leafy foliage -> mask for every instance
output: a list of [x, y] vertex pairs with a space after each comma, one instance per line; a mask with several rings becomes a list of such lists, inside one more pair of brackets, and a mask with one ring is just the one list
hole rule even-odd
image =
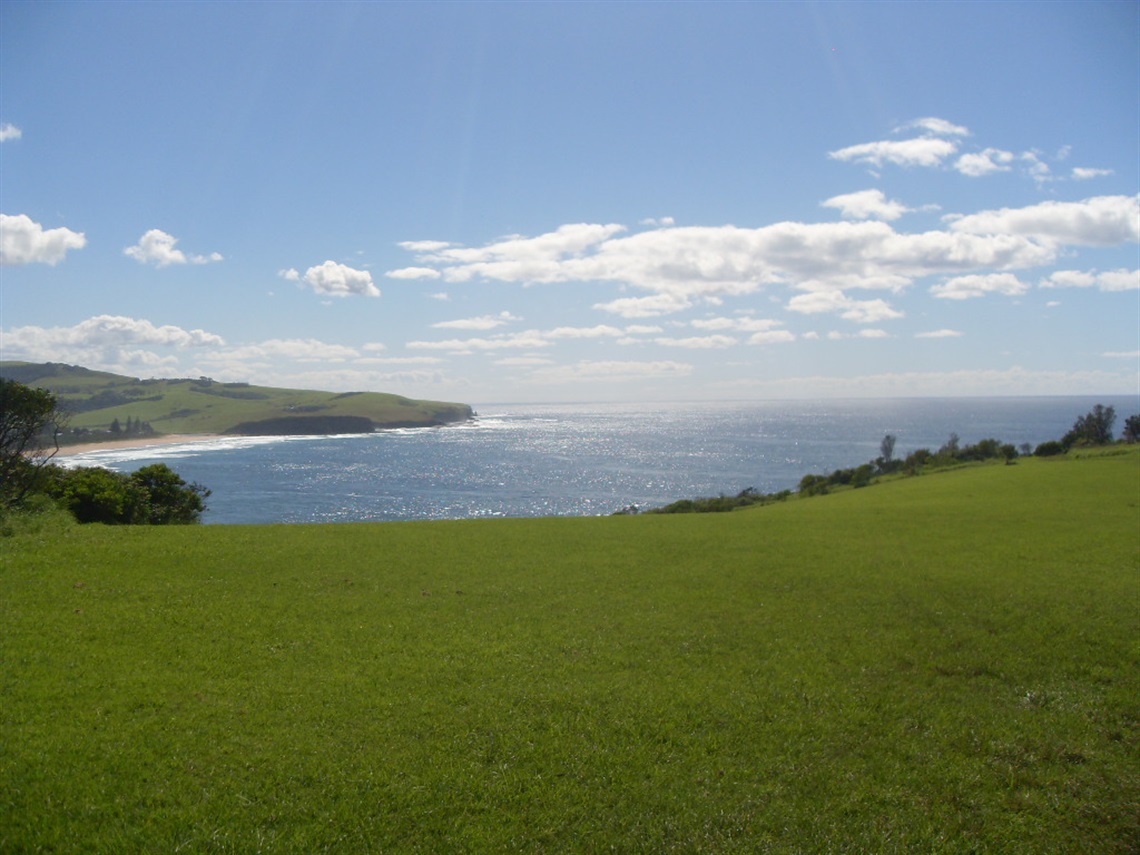
[[58, 436], [64, 420], [58, 409], [56, 397], [46, 390], [33, 388], [19, 382], [0, 377], [0, 505], [7, 507], [20, 504], [35, 486], [40, 470], [58, 449]]
[[201, 515], [206, 509], [205, 500], [210, 494], [209, 490], [196, 483], [188, 484], [165, 464], [153, 464], [128, 475], [96, 467], [82, 467], [70, 470], [53, 467], [46, 492], [70, 511], [80, 523], [128, 524], [137, 525], [190, 524], [199, 522]]
[[1078, 417], [1072, 428], [1062, 440], [1062, 444], [1068, 449], [1076, 445], [1087, 446], [1105, 445], [1112, 442], [1113, 434], [1113, 425], [1115, 421], [1115, 409], [1111, 406], [1106, 407], [1098, 403], [1088, 414]]

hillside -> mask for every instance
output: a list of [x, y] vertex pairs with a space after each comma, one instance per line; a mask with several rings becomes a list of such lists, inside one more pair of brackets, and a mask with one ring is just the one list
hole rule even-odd
[[199, 434], [230, 433], [247, 434], [354, 433], [370, 429], [429, 426], [466, 420], [472, 416], [472, 409], [464, 404], [410, 399], [392, 394], [369, 392], [338, 393], [256, 386], [244, 383], [222, 383], [206, 378], [191, 378], [146, 380], [57, 363], [1, 362], [0, 376], [53, 392], [70, 416], [69, 442], [106, 438], [115, 422], [124, 430], [127, 424], [149, 426], [149, 432], [161, 434]]

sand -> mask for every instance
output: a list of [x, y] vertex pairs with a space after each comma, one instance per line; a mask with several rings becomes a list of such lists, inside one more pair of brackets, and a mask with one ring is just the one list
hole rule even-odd
[[123, 449], [142, 448], [207, 441], [222, 438], [219, 434], [193, 434], [191, 435], [166, 435], [147, 437], [134, 437], [126, 439], [68, 445], [61, 447], [56, 456], [69, 456], [81, 453]]

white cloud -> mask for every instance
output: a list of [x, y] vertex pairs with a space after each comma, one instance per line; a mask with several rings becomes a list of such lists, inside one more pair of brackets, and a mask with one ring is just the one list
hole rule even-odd
[[495, 365], [513, 367], [528, 367], [553, 364], [553, 360], [547, 358], [534, 356], [522, 356], [518, 357], [509, 357], [493, 361]]
[[360, 354], [355, 348], [337, 344], [332, 344], [313, 339], [271, 339], [254, 344], [231, 348], [203, 357], [204, 362], [231, 365], [237, 362], [268, 364], [283, 359], [299, 362], [344, 362], [357, 359]]
[[410, 349], [424, 349], [460, 352], [483, 351], [490, 351], [506, 349], [528, 349], [549, 347], [551, 343], [547, 336], [535, 329], [516, 333], [495, 335], [489, 338], [454, 339], [441, 341], [411, 341], [405, 346]]
[[120, 371], [169, 368], [178, 365], [174, 357], [153, 352], [144, 348], [165, 348], [180, 350], [223, 347], [225, 343], [221, 336], [199, 329], [188, 330], [174, 325], [158, 326], [147, 320], [113, 315], [99, 315], [69, 327], [53, 327], [25, 326], [3, 331], [5, 357], [36, 362], [47, 361], [61, 361], [103, 370]]
[[151, 229], [144, 234], [136, 245], [124, 249], [124, 254], [141, 263], [151, 263], [160, 268], [175, 264], [204, 264], [223, 260], [223, 256], [216, 252], [205, 255], [187, 255], [175, 247], [178, 239], [160, 229]]
[[876, 188], [833, 197], [821, 203], [821, 206], [839, 209], [843, 218], [864, 220], [873, 218], [888, 221], [897, 219], [911, 209], [896, 200], [887, 200], [884, 193]]
[[486, 315], [473, 318], [445, 321], [432, 324], [432, 328], [451, 329], [490, 330], [514, 322], [522, 320], [522, 318], [513, 315], [508, 311], [504, 311], [496, 315]]
[[882, 339], [891, 337], [886, 331], [879, 329], [866, 329], [859, 331], [856, 335], [857, 337], [865, 339]]
[[964, 335], [960, 331], [949, 329], [941, 329], [931, 331], [916, 333], [914, 338], [927, 338], [931, 339], [946, 338], [955, 338]]
[[22, 136], [22, 130], [18, 127], [10, 123], [5, 123], [0, 126], [0, 142], [5, 142], [11, 140], [19, 140]]
[[905, 130], [916, 129], [924, 130], [931, 134], [945, 136], [969, 136], [970, 132], [966, 127], [953, 124], [943, 118], [927, 117], [911, 121], [895, 128], [895, 132], [900, 132]]
[[1071, 177], [1075, 180], [1087, 180], [1099, 177], [1110, 176], [1114, 174], [1114, 170], [1110, 169], [1075, 167], [1071, 173]]
[[450, 302], [451, 298], [449, 294], [445, 292], [439, 292], [428, 295], [430, 299], [436, 300], [442, 302]]
[[1026, 164], [1026, 171], [1031, 178], [1039, 184], [1042, 184], [1054, 180], [1049, 165], [1040, 158], [1037, 152], [1023, 152], [1020, 157], [1021, 161]]
[[761, 345], [779, 343], [787, 343], [795, 340], [795, 335], [789, 331], [785, 330], [771, 330], [758, 332], [751, 335], [748, 341], [749, 345]]
[[879, 168], [885, 163], [906, 167], [916, 166], [929, 167], [939, 167], [944, 160], [957, 152], [958, 143], [933, 137], [919, 137], [910, 140], [892, 141], [878, 141], [850, 146], [828, 153], [829, 158], [846, 162], [861, 163]]
[[1124, 291], [1140, 289], [1140, 270], [1121, 269], [1103, 272], [1068, 270], [1056, 271], [1040, 282], [1039, 286], [1044, 288], [1067, 287], [1095, 287], [1102, 291]]
[[949, 279], [944, 283], [930, 287], [930, 293], [939, 298], [959, 300], [981, 297], [989, 293], [996, 293], [1011, 296], [1020, 296], [1028, 291], [1029, 286], [1010, 273], [968, 275]]
[[813, 314], [825, 312], [837, 312], [845, 319], [857, 323], [871, 323], [903, 317], [904, 313], [895, 309], [883, 300], [879, 299], [860, 301], [849, 297], [840, 291], [819, 290], [795, 296], [789, 301], [787, 308], [791, 311], [807, 314]]
[[1074, 245], [1108, 246], [1140, 240], [1140, 196], [1096, 196], [1079, 202], [1062, 202], [1050, 200], [1026, 207], [984, 211], [966, 216], [947, 216], [952, 232], [982, 235], [1011, 235]]
[[737, 339], [730, 336], [720, 335], [711, 335], [710, 336], [679, 338], [661, 337], [654, 340], [658, 345], [691, 349], [721, 349], [737, 345]]
[[770, 319], [760, 319], [749, 317], [717, 317], [693, 320], [691, 324], [694, 328], [708, 330], [732, 330], [744, 332], [767, 332], [778, 326], [782, 325], [781, 321]]
[[623, 335], [623, 331], [609, 325], [597, 325], [592, 327], [581, 328], [573, 327], [558, 327], [545, 334], [551, 339], [577, 339], [607, 337], [618, 337]]
[[405, 241], [398, 243], [398, 246], [412, 252], [434, 252], [451, 246], [451, 242], [434, 240], [423, 240], [421, 241]]
[[63, 260], [69, 250], [84, 248], [87, 242], [85, 235], [63, 227], [46, 230], [26, 215], [10, 215], [0, 214], [0, 264], [9, 265], [36, 263], [56, 264]]
[[286, 269], [278, 270], [277, 276], [286, 280], [295, 282], [300, 280], [300, 275], [299, 271], [293, 268]]
[[326, 259], [323, 264], [309, 268], [304, 275], [304, 280], [316, 293], [339, 297], [354, 295], [361, 295], [378, 298], [382, 292], [374, 285], [370, 272], [356, 269]]
[[888, 224], [876, 221], [810, 224], [786, 222], [750, 229], [733, 226], [665, 228], [616, 237], [622, 227], [573, 225], [575, 253], [563, 256], [557, 248], [538, 258], [535, 246], [565, 246], [566, 227], [557, 231], [549, 241], [520, 239], [509, 242], [524, 255], [512, 258], [505, 242], [489, 248], [463, 250], [465, 262], [453, 254], [436, 256], [445, 280], [456, 281], [480, 278], [512, 282], [613, 282], [651, 292], [648, 296], [629, 296], [594, 304], [595, 308], [628, 318], [654, 317], [687, 309], [699, 301], [714, 304], [726, 297], [747, 295], [775, 282], [814, 292], [857, 288], [899, 291], [919, 277], [935, 274], [1037, 266], [1055, 260], [1057, 246], [1032, 236], [964, 233], [961, 229], [910, 234], [897, 232]]
[[627, 325], [624, 329], [624, 333], [628, 335], [651, 335], [663, 333], [663, 328], [655, 325]]
[[954, 166], [959, 173], [972, 177], [978, 177], [998, 172], [1010, 171], [1015, 155], [1011, 152], [993, 148], [988, 148], [979, 153], [967, 153], [958, 158]]
[[1111, 358], [1134, 359], [1140, 358], [1140, 350], [1134, 350], [1136, 351], [1116, 352], [1105, 352], [1101, 354], [1104, 357]]
[[659, 218], [647, 218], [640, 221], [639, 225], [652, 227], [665, 226], [667, 227], [675, 225], [675, 221], [673, 217], [663, 217]]
[[684, 310], [692, 305], [691, 300], [671, 294], [659, 294], [647, 297], [622, 298], [606, 303], [594, 304], [593, 308], [619, 315], [625, 318], [640, 318], [655, 317]]
[[438, 279], [441, 275], [437, 270], [430, 268], [414, 266], [387, 271], [384, 275], [388, 278], [409, 280], [420, 279]]

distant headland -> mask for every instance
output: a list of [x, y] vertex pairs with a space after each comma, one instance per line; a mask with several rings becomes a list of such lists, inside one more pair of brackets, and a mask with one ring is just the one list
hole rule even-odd
[[256, 386], [246, 383], [219, 382], [208, 377], [167, 379], [142, 379], [60, 363], [0, 362], [0, 377], [51, 391], [68, 417], [67, 428], [60, 438], [64, 444], [140, 440], [170, 435], [241, 435], [250, 436], [365, 433], [383, 429], [441, 426], [466, 421], [475, 416], [468, 404], [412, 399], [390, 393], [368, 392], [341, 393]]

